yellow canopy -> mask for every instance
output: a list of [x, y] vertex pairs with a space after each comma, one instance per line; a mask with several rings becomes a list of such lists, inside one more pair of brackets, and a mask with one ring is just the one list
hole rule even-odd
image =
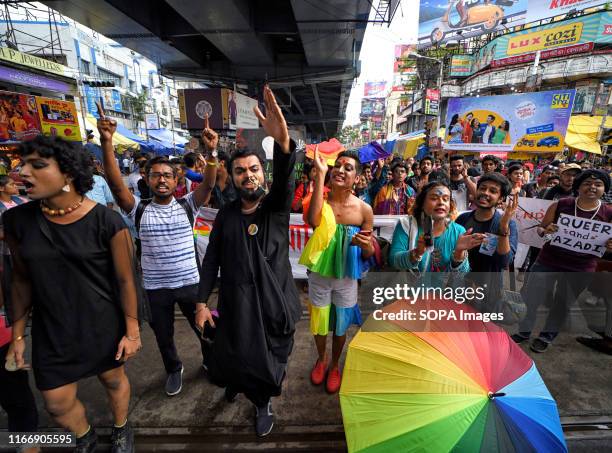
[[[121, 149], [131, 148], [134, 149], [140, 149], [140, 145], [136, 142], [124, 136], [117, 132], [113, 136], [113, 143]], [[94, 138], [94, 142], [100, 145], [100, 135], [97, 129], [97, 119], [89, 114], [86, 116], [87, 128], [93, 131]]]
[[[591, 153], [596, 154], [601, 154], [601, 147], [597, 140], [597, 135], [602, 122], [602, 116], [578, 115], [572, 115], [569, 122], [567, 133], [565, 138], [565, 142], [567, 146]], [[606, 119], [605, 127], [612, 128], [612, 117]]]
[[399, 140], [397, 141], [394, 149], [394, 153], [400, 155], [404, 159], [411, 157], [415, 157], [417, 153], [418, 146], [424, 143], [425, 134], [421, 134], [406, 140]]

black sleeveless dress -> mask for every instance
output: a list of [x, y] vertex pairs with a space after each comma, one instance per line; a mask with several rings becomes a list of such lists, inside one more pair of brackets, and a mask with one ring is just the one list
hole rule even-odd
[[30, 202], [7, 211], [4, 216], [5, 233], [16, 238], [31, 281], [32, 299], [32, 365], [37, 387], [41, 390], [50, 390], [116, 368], [122, 364], [115, 357], [119, 341], [125, 333], [125, 323], [112, 256], [110, 241], [113, 236], [127, 227], [119, 214], [99, 203], [82, 218], [68, 225], [58, 225], [47, 220], [40, 211], [39, 202]]

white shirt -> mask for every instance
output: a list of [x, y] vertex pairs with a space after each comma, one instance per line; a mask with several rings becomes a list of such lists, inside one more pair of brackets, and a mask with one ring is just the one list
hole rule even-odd
[[[171, 204], [163, 205], [152, 202], [145, 207], [140, 223], [139, 235], [142, 249], [141, 262], [143, 273], [144, 288], [148, 290], [163, 289], [173, 289], [200, 283], [194, 243], [193, 228], [183, 207], [173, 198]], [[187, 200], [195, 219], [198, 208], [193, 201], [193, 193], [189, 193], [183, 198]], [[134, 207], [128, 216], [135, 223], [135, 217], [140, 198], [135, 196], [135, 202]]]

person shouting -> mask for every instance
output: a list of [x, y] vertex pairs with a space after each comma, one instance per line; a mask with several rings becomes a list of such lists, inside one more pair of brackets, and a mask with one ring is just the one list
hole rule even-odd
[[233, 154], [229, 166], [234, 185], [240, 198], [222, 207], [215, 218], [202, 268], [203, 272], [199, 290], [199, 298], [204, 309], [196, 314], [196, 322], [201, 327], [212, 318], [206, 305], [220, 270], [220, 284], [215, 338], [207, 362], [211, 381], [225, 388], [226, 400], [231, 401], [241, 392], [255, 405], [255, 430], [258, 436], [269, 435], [274, 425], [271, 397], [280, 395], [282, 382], [285, 376], [288, 358], [293, 348], [295, 325], [301, 314], [300, 304], [289, 261], [289, 221], [294, 188], [295, 144], [289, 137], [288, 127], [281, 110], [270, 88], [266, 86], [264, 90], [266, 117], [255, 106], [254, 110], [266, 133], [274, 138], [273, 182], [267, 193], [264, 169], [265, 157], [261, 151], [253, 149], [240, 149]]
[[123, 182], [121, 174], [112, 157], [113, 147], [112, 141], [117, 126], [116, 121], [107, 118], [99, 105], [100, 117], [98, 127], [104, 159], [103, 164], [110, 188], [119, 206], [135, 224], [140, 240], [143, 281], [151, 307], [152, 317], [150, 325], [154, 332], [166, 373], [165, 393], [169, 396], [177, 395], [182, 389], [183, 365], [178, 355], [174, 341], [174, 308], [177, 303], [201, 344], [203, 356], [205, 346], [195, 322], [195, 311], [204, 309], [202, 305], [197, 305], [197, 291], [200, 278], [198, 261], [193, 235], [194, 219], [199, 208], [208, 202], [215, 183], [217, 164], [215, 155], [219, 137], [209, 126], [206, 118], [202, 138], [209, 151], [204, 182], [194, 191], [179, 199], [174, 198], [174, 192], [177, 186], [177, 168], [165, 157], [155, 157], [147, 162], [144, 176], [153, 196], [151, 200], [144, 201], [130, 192]]

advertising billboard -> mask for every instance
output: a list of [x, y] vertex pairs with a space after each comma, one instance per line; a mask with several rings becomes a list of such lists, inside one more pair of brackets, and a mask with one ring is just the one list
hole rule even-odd
[[386, 81], [379, 81], [375, 82], [365, 82], [364, 87], [364, 97], [377, 98], [385, 96], [386, 85]]
[[528, 0], [499, 0], [492, 2], [477, 0], [420, 0], [419, 27], [418, 33], [419, 39], [419, 47], [426, 47], [450, 41], [479, 35], [510, 27], [524, 23]]
[[385, 110], [385, 98], [373, 98], [371, 99], [362, 99], [361, 108], [361, 116], [365, 117], [369, 116], [378, 115], [382, 115]]
[[583, 10], [594, 7], [605, 5], [609, 1], [601, 0], [529, 0], [526, 18], [526, 23], [534, 22], [544, 19], [567, 14], [568, 13], [573, 10]]
[[395, 52], [394, 73], [403, 72], [405, 70], [409, 70], [416, 67], [416, 59], [411, 58], [412, 54], [416, 53], [416, 45], [412, 44], [404, 44], [400, 45], [395, 45]]
[[0, 91], [0, 143], [5, 144], [15, 144], [32, 139], [41, 133], [41, 128], [40, 121], [36, 99], [34, 96], [4, 91]]
[[451, 150], [480, 151], [512, 151], [559, 152], [563, 150], [565, 136], [573, 105], [575, 90], [570, 89], [497, 96], [455, 98], [449, 99], [446, 120], [446, 138], [445, 149]]
[[81, 135], [75, 103], [72, 102], [42, 97], [36, 97], [36, 101], [40, 119], [41, 130], [44, 135], [56, 136], [71, 141], [81, 141]]

